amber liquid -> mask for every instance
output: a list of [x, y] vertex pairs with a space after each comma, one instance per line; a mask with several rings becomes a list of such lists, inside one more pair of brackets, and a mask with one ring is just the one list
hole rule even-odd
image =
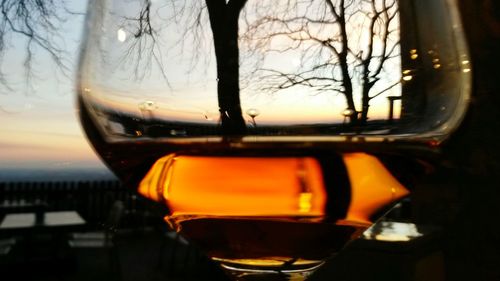
[[[394, 154], [367, 155], [351, 152], [334, 152], [318, 146], [299, 146], [291, 147], [271, 145], [250, 149], [234, 148], [223, 143], [197, 145], [161, 142], [139, 141], [108, 143], [101, 135], [84, 107], [80, 107], [80, 115], [84, 129], [97, 152], [108, 165], [130, 188], [139, 189], [140, 193], [168, 207], [167, 221], [173, 228], [199, 247], [210, 257], [228, 267], [280, 271], [308, 269], [318, 266], [326, 258], [338, 252], [349, 242], [360, 236], [365, 229], [399, 199], [408, 193], [404, 190], [422, 167], [415, 161]], [[380, 173], [371, 176], [372, 183], [364, 183], [363, 175], [379, 169]], [[167, 165], [161, 160], [169, 157], [176, 160]], [[249, 179], [258, 179], [254, 184], [248, 184]], [[381, 191], [376, 191], [377, 181]]]

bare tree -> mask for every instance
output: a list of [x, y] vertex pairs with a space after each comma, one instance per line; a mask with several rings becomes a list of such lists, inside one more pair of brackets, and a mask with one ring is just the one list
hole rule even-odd
[[[255, 77], [258, 90], [272, 93], [296, 87], [306, 87], [323, 92], [339, 93], [344, 95], [351, 124], [366, 124], [371, 100], [401, 83], [399, 77], [389, 77], [387, 68], [393, 67], [395, 57], [399, 55], [399, 33], [397, 0], [323, 0], [297, 1], [283, 0], [257, 4], [267, 8], [253, 8], [258, 14], [245, 14], [247, 23], [242, 38], [246, 48], [259, 55], [261, 64], [249, 75]], [[266, 59], [281, 55], [300, 58], [300, 66], [295, 69], [288, 67], [266, 65]], [[355, 102], [359, 95], [360, 103]]]
[[[240, 135], [245, 133], [246, 127], [240, 104], [239, 68], [238, 25], [240, 14], [247, 0], [206, 0], [204, 4], [200, 1], [183, 1], [169, 0], [170, 9], [175, 9], [174, 17], [168, 18], [162, 18], [162, 22], [154, 24], [150, 13], [160, 13], [156, 11], [151, 11], [152, 2], [148, 0], [144, 0], [141, 10], [136, 17], [125, 19], [129, 22], [135, 23], [134, 40], [130, 49], [130, 53], [134, 52], [136, 61], [155, 62], [163, 69], [161, 55], [162, 57], [161, 47], [156, 34], [168, 23], [184, 24], [185, 34], [190, 33], [194, 36], [188, 36], [184, 38], [191, 38], [192, 42], [181, 41], [177, 43], [184, 46], [189, 45], [193, 49], [197, 49], [192, 52], [194, 65], [199, 58], [200, 46], [203, 42], [203, 19], [208, 19], [212, 31], [213, 47], [215, 54], [217, 66], [218, 99], [222, 132], [226, 135]], [[135, 69], [144, 69], [144, 65]]]
[[[68, 72], [70, 65], [69, 59], [60, 30], [68, 15], [77, 13], [68, 10], [66, 1], [44, 0], [0, 0], [0, 61], [11, 46], [10, 43], [14, 40], [22, 40], [25, 44], [25, 54], [24, 58], [25, 76], [28, 82], [31, 80], [34, 74], [34, 65], [37, 57], [41, 51], [48, 55], [52, 60], [65, 75]], [[9, 88], [9, 82], [5, 73], [0, 72], [0, 83], [5, 87]]]

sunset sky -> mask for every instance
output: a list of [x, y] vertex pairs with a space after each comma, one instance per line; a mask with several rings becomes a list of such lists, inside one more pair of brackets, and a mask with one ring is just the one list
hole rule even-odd
[[[87, 167], [92, 168], [101, 168], [105, 167], [96, 156], [84, 137], [77, 119], [74, 105], [75, 95], [74, 86], [75, 69], [80, 37], [82, 32], [83, 15], [72, 15], [67, 17], [60, 30], [64, 39], [64, 47], [67, 54], [69, 70], [64, 76], [50, 60], [47, 53], [37, 48], [34, 53], [34, 75], [27, 84], [24, 65], [26, 42], [22, 37], [14, 35], [10, 36], [9, 48], [2, 60], [2, 70], [7, 78], [10, 89], [0, 88], [0, 180], [8, 175], [2, 174], [2, 169], [57, 169]], [[86, 1], [67, 0], [69, 11], [83, 13], [86, 8]]]

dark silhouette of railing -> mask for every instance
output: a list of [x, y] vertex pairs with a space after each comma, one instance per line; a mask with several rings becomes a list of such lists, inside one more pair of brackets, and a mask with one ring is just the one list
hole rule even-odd
[[149, 224], [161, 221], [162, 215], [164, 211], [161, 207], [154, 204], [139, 196], [133, 191], [126, 188], [117, 180], [100, 180], [98, 181], [56, 181], [52, 182], [48, 181], [40, 182], [0, 182], [0, 217], [6, 212], [21, 212], [30, 210], [34, 208], [43, 208], [47, 211], [74, 210], [78, 211], [83, 218], [88, 222], [89, 227], [97, 227], [105, 221], [108, 213], [113, 203], [118, 200], [122, 201], [125, 205], [127, 216], [125, 217], [124, 226], [145, 226]]

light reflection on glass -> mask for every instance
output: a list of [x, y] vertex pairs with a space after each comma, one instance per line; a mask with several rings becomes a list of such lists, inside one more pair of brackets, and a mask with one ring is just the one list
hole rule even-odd
[[127, 34], [124, 30], [120, 28], [119, 30], [118, 28], [117, 35], [117, 40], [121, 42], [125, 42], [127, 38]]
[[401, 78], [405, 81], [411, 81], [413, 77], [410, 75], [406, 75]]
[[424, 233], [420, 232], [416, 224], [410, 223], [394, 222], [386, 221], [382, 221], [374, 225], [365, 231], [362, 238], [369, 240], [387, 241], [396, 242], [400, 242], [409, 241], [416, 238], [420, 237], [424, 235]]

